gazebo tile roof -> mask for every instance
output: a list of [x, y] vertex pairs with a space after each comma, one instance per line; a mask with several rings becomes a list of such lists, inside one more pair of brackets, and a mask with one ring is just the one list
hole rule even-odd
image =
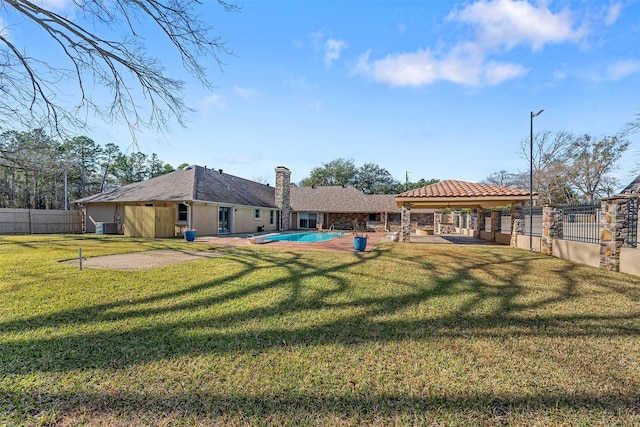
[[529, 192], [526, 190], [489, 185], [456, 180], [446, 180], [437, 183], [404, 192], [397, 196], [403, 198], [440, 198], [444, 197], [453, 198], [484, 197], [500, 197], [523, 196], [528, 196]]

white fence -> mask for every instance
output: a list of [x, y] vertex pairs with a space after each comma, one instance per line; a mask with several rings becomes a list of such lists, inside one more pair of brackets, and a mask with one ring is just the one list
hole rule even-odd
[[0, 234], [43, 234], [66, 233], [81, 233], [83, 230], [83, 213], [79, 211], [46, 210], [26, 209], [12, 209], [0, 208]]

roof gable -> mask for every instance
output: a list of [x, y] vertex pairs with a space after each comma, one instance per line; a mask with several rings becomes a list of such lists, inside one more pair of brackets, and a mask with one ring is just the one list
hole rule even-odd
[[[524, 201], [529, 198], [529, 191], [525, 190], [456, 180], [446, 180], [440, 182], [412, 190], [399, 194], [396, 198], [396, 203], [399, 207], [404, 203], [411, 203], [414, 207], [425, 208], [439, 208], [452, 207], [456, 208], [479, 207], [488, 207], [497, 206]], [[538, 195], [534, 192], [532, 197], [537, 199]]]
[[144, 181], [123, 186], [111, 191], [97, 194], [76, 201], [77, 203], [140, 202], [165, 201], [192, 201], [256, 207], [275, 207], [275, 191], [273, 187], [227, 174], [219, 170], [214, 170], [196, 166], [187, 169], [179, 170]]

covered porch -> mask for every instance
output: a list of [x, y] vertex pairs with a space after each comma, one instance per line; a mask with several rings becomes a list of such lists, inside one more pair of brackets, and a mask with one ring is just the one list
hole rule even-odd
[[[510, 215], [511, 229], [524, 226], [524, 202], [538, 200], [538, 194], [525, 190], [454, 180], [448, 180], [402, 193], [395, 197], [396, 204], [401, 210], [402, 219], [401, 242], [411, 242], [411, 230], [410, 226], [412, 209], [466, 209], [475, 211], [477, 227], [473, 229], [467, 227], [471, 236], [492, 242], [497, 242], [497, 229], [494, 225], [498, 223], [498, 210], [491, 211], [491, 230], [485, 230], [485, 209], [510, 206]], [[438, 216], [443, 213], [436, 213], [435, 223], [438, 224]], [[460, 227], [454, 227], [457, 233], [460, 233]]]

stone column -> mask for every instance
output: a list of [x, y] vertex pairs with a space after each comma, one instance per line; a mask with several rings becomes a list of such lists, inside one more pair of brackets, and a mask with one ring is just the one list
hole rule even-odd
[[477, 228], [476, 232], [477, 236], [473, 236], [479, 238], [481, 237], [481, 231], [484, 231], [485, 222], [484, 219], [484, 209], [482, 208], [478, 208], [477, 211], [477, 216], [478, 214], [477, 221]]
[[406, 202], [402, 204], [401, 213], [401, 234], [402, 242], [410, 243], [410, 234], [411, 230], [410, 221], [410, 203]]
[[524, 203], [516, 203], [511, 205], [511, 220], [512, 224], [511, 231], [511, 237], [510, 246], [515, 248], [517, 245], [517, 241], [518, 235], [523, 235], [525, 226]]
[[542, 219], [541, 253], [548, 255], [553, 255], [553, 239], [562, 237], [562, 215], [559, 215], [559, 210], [555, 207], [546, 205], [548, 206], [543, 206]]
[[442, 211], [437, 211], [435, 212], [434, 213], [434, 234], [440, 234], [440, 225], [442, 222]]
[[491, 228], [490, 232], [491, 234], [490, 241], [495, 243], [496, 239], [496, 235], [498, 227], [498, 224], [499, 212], [494, 210], [490, 212], [491, 224]]
[[291, 173], [289, 169], [279, 165], [275, 170], [276, 175], [275, 190], [275, 203], [277, 207], [281, 209], [281, 226], [282, 230], [289, 230], [290, 226], [290, 210], [291, 212], [290, 203], [290, 177]]
[[627, 218], [628, 214], [628, 207], [627, 203], [628, 197], [622, 196], [617, 196], [609, 198], [603, 199], [601, 203], [601, 222], [600, 227], [601, 231], [600, 246], [600, 267], [613, 271], [619, 271], [620, 267], [620, 250], [625, 241], [625, 236], [628, 230], [628, 222]]

